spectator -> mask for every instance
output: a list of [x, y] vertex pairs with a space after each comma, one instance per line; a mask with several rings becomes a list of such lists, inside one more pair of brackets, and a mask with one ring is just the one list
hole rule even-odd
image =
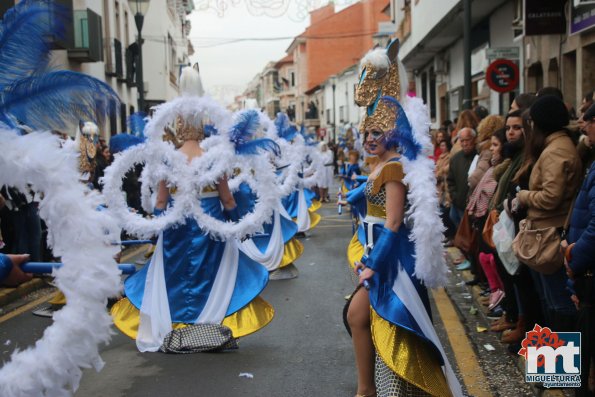
[[445, 139], [445, 135], [444, 131], [440, 130], [431, 130], [431, 135], [433, 139], [434, 150], [433, 159], [436, 163], [442, 152], [440, 148], [440, 143]]
[[[490, 209], [496, 209], [501, 213], [504, 209], [504, 202], [513, 198], [516, 193], [516, 189], [519, 184], [528, 188], [528, 180], [529, 168], [520, 173], [518, 172], [524, 164], [524, 150], [526, 137], [530, 132], [528, 113], [522, 113], [519, 109], [508, 114], [506, 120], [506, 142], [502, 149], [503, 162], [494, 168], [493, 175], [498, 184], [496, 191], [490, 203]], [[490, 326], [491, 331], [505, 331], [502, 337], [503, 343], [514, 343], [524, 337], [527, 325], [533, 325], [525, 313], [540, 317], [530, 309], [540, 304], [534, 299], [533, 283], [527, 267], [521, 267], [518, 275], [511, 275], [505, 270], [497, 255], [494, 257], [499, 275], [504, 285], [504, 290], [506, 297], [502, 302], [502, 306], [506, 314], [502, 316]], [[514, 218], [518, 230], [518, 222], [521, 218]], [[517, 215], [522, 216], [520, 210]], [[529, 167], [532, 162], [528, 161]]]
[[[574, 195], [580, 183], [581, 173], [581, 164], [577, 150], [565, 128], [569, 122], [568, 112], [562, 100], [555, 96], [546, 95], [537, 99], [530, 109], [530, 113], [533, 123], [533, 132], [537, 151], [541, 145], [542, 151], [534, 165], [530, 175], [529, 189], [518, 192], [516, 199], [512, 201], [511, 209], [514, 210], [517, 205], [527, 209], [527, 218], [535, 229], [553, 227], [560, 229], [564, 227]], [[562, 266], [556, 273], [549, 275], [530, 270], [542, 305], [547, 323], [553, 329], [560, 332], [571, 331], [575, 320], [576, 310], [566, 287], [567, 277]]]
[[440, 153], [436, 163], [435, 172], [437, 183], [437, 188], [440, 205], [441, 215], [444, 224], [447, 229], [445, 234], [448, 239], [453, 238], [456, 231], [449, 217], [449, 212], [451, 205], [451, 199], [448, 190], [446, 181], [449, 171], [449, 165], [451, 156], [450, 151], [452, 146], [449, 139], [443, 139], [438, 146]]
[[[595, 279], [593, 275], [595, 271], [595, 215], [595, 166], [591, 165], [587, 175], [580, 189], [573, 208], [569, 226], [568, 241], [563, 243], [566, 253], [567, 265], [566, 263], [567, 274], [573, 281], [573, 285], [578, 301], [578, 321], [576, 330], [587, 336], [581, 340], [581, 387], [575, 390], [575, 397], [592, 396], [588, 389], [589, 384], [588, 380], [590, 372], [591, 360], [595, 359], [595, 347], [593, 337], [593, 333], [595, 329]], [[583, 116], [586, 122], [585, 133], [592, 146], [595, 142], [595, 105], [591, 105]]]
[[453, 145], [453, 151], [456, 152], [460, 151], [461, 146], [459, 142], [457, 142], [458, 135], [461, 130], [465, 128], [470, 128], [476, 131], [479, 121], [475, 113], [471, 110], [463, 110], [460, 114], [456, 122], [456, 124], [451, 136], [451, 141]]
[[490, 166], [485, 172], [471, 194], [466, 210], [473, 226], [478, 240], [479, 262], [488, 282], [490, 290], [489, 309], [494, 310], [505, 296], [503, 283], [498, 274], [497, 267], [492, 249], [484, 240], [482, 236], [482, 232], [488, 216], [488, 209], [489, 203], [496, 190], [497, 182], [493, 175], [495, 167], [503, 161], [502, 154], [502, 150], [503, 146], [506, 141], [506, 130], [502, 128], [493, 132], [491, 137], [489, 150], [491, 151], [490, 162]]
[[482, 105], [478, 105], [473, 108], [474, 113], [478, 117], [476, 118], [480, 121], [487, 117], [489, 115], [489, 111], [483, 106]]
[[4, 186], [1, 191], [4, 198], [5, 214], [6, 220], [3, 219], [3, 225], [11, 229], [6, 233], [2, 233], [9, 243], [6, 252], [10, 253], [25, 252], [29, 253], [32, 261], [37, 262], [41, 260], [41, 220], [39, 216], [38, 203], [35, 198], [35, 193], [31, 191], [23, 193], [14, 188]]
[[471, 173], [469, 177], [469, 185], [470, 191], [473, 191], [485, 173], [491, 165], [492, 152], [491, 148], [494, 133], [499, 130], [504, 128], [504, 120], [501, 116], [495, 115], [490, 115], [483, 119], [478, 126], [477, 130], [478, 134], [478, 142], [477, 149], [479, 153], [475, 168]]
[[452, 204], [450, 210], [450, 217], [456, 228], [462, 219], [469, 189], [468, 182], [468, 172], [471, 164], [477, 152], [475, 143], [476, 139], [476, 131], [471, 128], [464, 128], [459, 131], [457, 138], [462, 150], [452, 156], [449, 163], [449, 170], [447, 178], [447, 185], [450, 196], [452, 200]]
[[32, 275], [22, 271], [20, 266], [29, 260], [29, 255], [21, 255], [1, 254], [0, 252], [0, 285], [8, 287], [16, 287], [21, 284], [32, 279]]
[[564, 100], [562, 91], [559, 89], [555, 87], [547, 86], [549, 87], [544, 87], [539, 90], [536, 94], [536, 97], [539, 98], [545, 96], [554, 96], [562, 101]]
[[110, 165], [112, 160], [110, 150], [108, 146], [101, 146], [97, 158], [95, 169], [93, 176], [94, 179], [93, 184], [96, 189], [102, 191], [102, 186], [99, 181], [104, 175], [104, 170]]
[[536, 95], [532, 93], [522, 93], [517, 96], [513, 101], [510, 107], [509, 114], [516, 111], [520, 111], [521, 113], [529, 108], [533, 103], [536, 99]]

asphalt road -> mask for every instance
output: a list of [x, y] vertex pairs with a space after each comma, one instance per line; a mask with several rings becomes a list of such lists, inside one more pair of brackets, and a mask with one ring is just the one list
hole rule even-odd
[[[76, 396], [93, 397], [145, 396], [298, 397], [322, 396], [333, 397], [350, 397], [355, 394], [356, 376], [351, 341], [343, 325], [342, 312], [346, 296], [353, 291], [354, 280], [347, 266], [345, 251], [352, 234], [349, 214], [337, 215], [335, 206], [326, 204], [319, 212], [324, 218], [317, 227], [301, 240], [305, 247], [304, 255], [296, 262], [300, 277], [290, 280], [270, 281], [262, 296], [275, 307], [276, 314], [272, 322], [262, 330], [240, 340], [240, 348], [236, 351], [182, 355], [155, 353], [139, 353], [133, 341], [115, 329], [111, 342], [100, 349], [106, 365], [100, 373], [86, 369]], [[478, 333], [476, 327], [488, 325], [484, 317], [469, 314], [470, 296], [459, 274], [453, 272], [448, 290], [433, 291], [432, 298], [434, 324], [447, 354], [468, 395], [480, 396], [534, 396], [534, 392], [524, 382], [521, 372], [514, 364], [514, 357], [508, 355], [494, 333]], [[15, 349], [22, 349], [35, 343], [52, 320], [34, 316], [25, 306], [15, 312], [0, 317], [0, 362], [6, 362]], [[34, 300], [48, 290], [38, 292], [26, 299]], [[142, 258], [142, 252], [135, 258], [127, 258], [128, 263]], [[495, 346], [495, 351], [486, 350], [487, 343]], [[239, 376], [245, 373], [253, 377]]]

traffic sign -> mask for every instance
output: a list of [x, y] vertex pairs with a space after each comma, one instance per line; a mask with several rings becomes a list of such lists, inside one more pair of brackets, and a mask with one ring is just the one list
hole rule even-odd
[[517, 88], [519, 81], [519, 69], [516, 63], [507, 59], [497, 59], [488, 66], [486, 73], [486, 82], [491, 89], [498, 92], [503, 93], [512, 91]]
[[501, 47], [499, 48], [488, 48], [486, 51], [487, 58], [490, 60], [497, 59], [520, 59], [520, 47]]

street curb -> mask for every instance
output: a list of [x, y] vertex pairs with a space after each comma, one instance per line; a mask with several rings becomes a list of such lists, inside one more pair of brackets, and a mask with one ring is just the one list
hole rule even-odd
[[25, 296], [48, 285], [42, 278], [35, 278], [22, 284], [15, 288], [10, 288], [4, 287], [0, 288], [0, 308], [5, 306]]

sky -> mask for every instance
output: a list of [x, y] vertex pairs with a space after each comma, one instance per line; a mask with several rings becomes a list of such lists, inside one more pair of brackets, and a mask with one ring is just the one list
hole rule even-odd
[[[226, 103], [231, 103], [235, 95], [242, 93], [248, 84], [257, 73], [261, 72], [269, 61], [277, 61], [286, 55], [285, 51], [292, 42], [292, 38], [302, 33], [309, 24], [307, 9], [318, 8], [328, 3], [328, 0], [195, 0], [196, 9], [189, 17], [192, 27], [189, 36], [196, 52], [191, 58], [191, 62], [198, 62], [204, 87], [209, 94]], [[272, 38], [291, 37], [283, 40], [255, 41], [244, 41], [227, 44], [225, 39], [242, 38]], [[353, 4], [357, 0], [335, 0], [337, 11], [349, 4]]]

